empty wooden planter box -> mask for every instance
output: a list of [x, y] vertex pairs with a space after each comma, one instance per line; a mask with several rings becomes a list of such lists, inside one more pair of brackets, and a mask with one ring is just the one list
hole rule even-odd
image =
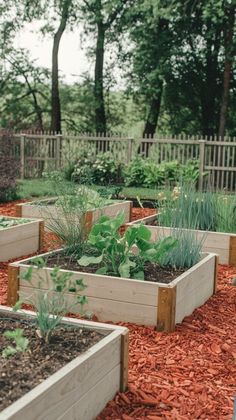
[[[82, 328], [94, 329], [102, 333], [109, 333], [97, 343], [67, 364], [52, 375], [1, 412], [0, 415], [1, 420], [24, 420], [28, 419], [33, 420], [66, 420], [70, 419], [83, 420], [93, 420], [102, 410], [110, 399], [111, 400], [118, 391], [125, 391], [127, 387], [128, 377], [128, 330], [122, 327], [68, 318], [64, 318], [63, 323]], [[0, 306], [0, 315], [5, 316], [10, 314], [13, 318], [13, 312], [8, 308]], [[24, 311], [25, 316], [23, 313], [14, 315], [19, 317], [34, 316], [33, 312], [28, 311]]]
[[[191, 232], [196, 232], [198, 240], [203, 240], [203, 252], [209, 252], [216, 253], [219, 257], [219, 264], [226, 264], [236, 266], [236, 234], [230, 233], [215, 232], [207, 231], [195, 230], [191, 230]], [[173, 228], [158, 226], [152, 226], [152, 223], [157, 220], [157, 215], [153, 215], [126, 224], [127, 227], [136, 224], [142, 223], [146, 225], [151, 232], [151, 240], [155, 241], [162, 236], [170, 236]]]
[[[11, 259], [20, 257], [34, 253], [42, 249], [43, 243], [44, 221], [40, 220], [31, 220], [20, 224], [16, 224], [12, 226], [4, 228], [0, 230], [0, 262], [7, 261]], [[12, 221], [19, 219], [15, 217], [12, 217], [5, 216], [3, 217]]]
[[[217, 264], [217, 256], [214, 254], [203, 254], [201, 261], [168, 284], [107, 276], [87, 273], [76, 271], [69, 271], [77, 278], [82, 278], [87, 286], [84, 292], [88, 299], [85, 309], [93, 313], [100, 321], [125, 322], [132, 322], [143, 325], [155, 325], [159, 331], [174, 331], [176, 323], [180, 323], [185, 316], [189, 315], [198, 307], [205, 303], [208, 299], [216, 290]], [[9, 265], [8, 294], [8, 304], [13, 306], [18, 299], [18, 296], [24, 295], [31, 295], [38, 292], [38, 284], [37, 275], [39, 272], [36, 267], [33, 271], [33, 278], [32, 285], [22, 279], [22, 274], [30, 265], [29, 260], [24, 260]], [[41, 278], [48, 278], [50, 268], [39, 269]], [[46, 260], [50, 253], [40, 255]], [[72, 299], [72, 294], [67, 294], [68, 299]], [[62, 273], [70, 270], [61, 270]]]
[[[18, 204], [16, 206], [16, 215], [20, 217], [35, 218], [39, 217], [45, 221], [47, 230], [50, 225], [51, 214], [55, 218], [61, 219], [63, 215], [59, 208], [54, 205], [56, 198], [48, 199], [49, 198], [38, 201], [35, 201]], [[114, 199], [114, 203], [104, 206], [104, 207], [87, 211], [85, 218], [86, 222], [86, 229], [89, 231], [92, 225], [97, 222], [101, 215], [105, 215], [111, 217], [115, 217], [119, 212], [123, 212], [125, 219], [125, 224], [131, 220], [132, 205], [132, 201], [115, 201]], [[45, 204], [38, 204], [40, 203], [47, 203]]]

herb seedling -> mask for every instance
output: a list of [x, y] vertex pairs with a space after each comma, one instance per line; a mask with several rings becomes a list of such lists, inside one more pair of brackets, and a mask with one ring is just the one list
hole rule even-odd
[[12, 331], [7, 331], [3, 334], [6, 338], [11, 340], [15, 343], [15, 347], [8, 345], [2, 352], [2, 357], [6, 358], [14, 355], [19, 352], [23, 352], [27, 350], [29, 342], [27, 338], [23, 336], [23, 330], [18, 328]]
[[[34, 266], [30, 266], [27, 271], [24, 272], [22, 278], [30, 284], [37, 282], [37, 285], [39, 290], [36, 295], [28, 296], [17, 302], [14, 308], [16, 311], [20, 309], [23, 302], [33, 306], [36, 313], [37, 335], [47, 343], [49, 342], [53, 332], [61, 322], [62, 318], [68, 313], [73, 311], [79, 304], [82, 309], [87, 300], [86, 296], [80, 294], [86, 287], [82, 279], [78, 279], [72, 278], [73, 274], [66, 272], [60, 272], [60, 267], [54, 267], [49, 274], [46, 270], [46, 280], [41, 270], [45, 267], [45, 261], [40, 257], [33, 259], [33, 262], [36, 267], [37, 271], [34, 276], [33, 273]], [[74, 297], [70, 304], [66, 295], [68, 292], [72, 292]]]

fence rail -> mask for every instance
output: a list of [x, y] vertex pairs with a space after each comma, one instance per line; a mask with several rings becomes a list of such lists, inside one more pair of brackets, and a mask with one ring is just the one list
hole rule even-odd
[[85, 134], [78, 135], [42, 133], [44, 134], [19, 133], [14, 135], [15, 139], [15, 144], [14, 153], [20, 161], [21, 165], [21, 178], [29, 178], [40, 177], [43, 171], [50, 170], [60, 170], [68, 163], [76, 160], [83, 150], [87, 152], [91, 157], [100, 152], [111, 152], [115, 160], [125, 163], [129, 163], [139, 152], [145, 158], [151, 158], [158, 163], [176, 160], [183, 164], [192, 159], [198, 159], [200, 172], [199, 183], [200, 189], [204, 188], [205, 172], [207, 171], [211, 180], [212, 186], [217, 190], [227, 189], [229, 191], [236, 191], [236, 138], [217, 139], [216, 137], [209, 138], [188, 136], [171, 137], [137, 138], [122, 136], [100, 136]]

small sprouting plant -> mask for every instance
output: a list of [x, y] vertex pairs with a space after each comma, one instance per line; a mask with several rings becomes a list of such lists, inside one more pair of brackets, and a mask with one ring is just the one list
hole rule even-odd
[[2, 352], [2, 357], [6, 358], [14, 355], [19, 352], [23, 352], [27, 350], [29, 342], [29, 341], [23, 334], [23, 330], [19, 328], [16, 329], [12, 331], [8, 330], [9, 331], [5, 331], [3, 335], [8, 339], [13, 341], [16, 345], [14, 347], [10, 345], [5, 348]]
[[[88, 245], [97, 252], [97, 256], [83, 255], [78, 261], [79, 265], [86, 266], [93, 264], [100, 264], [96, 272], [98, 274], [112, 275], [143, 280], [144, 278], [144, 266], [146, 262], [159, 263], [163, 259], [164, 255], [176, 246], [177, 242], [174, 238], [168, 237], [154, 243], [150, 242], [151, 233], [148, 228], [141, 224], [136, 226], [129, 227], [123, 236], [120, 235], [119, 228], [124, 224], [124, 216], [121, 212], [115, 219], [111, 219], [103, 215], [97, 224], [93, 226], [88, 239]], [[136, 246], [138, 252], [132, 253], [132, 246]]]
[[[60, 267], [55, 267], [48, 273], [46, 269], [46, 280], [43, 274], [42, 270], [45, 266], [45, 261], [40, 257], [33, 259], [33, 264], [23, 273], [22, 278], [30, 284], [37, 284], [38, 292], [34, 295], [27, 296], [16, 303], [14, 309], [19, 310], [24, 302], [25, 303], [32, 305], [36, 313], [37, 332], [38, 336], [48, 343], [54, 330], [58, 327], [62, 319], [67, 313], [72, 312], [79, 304], [82, 309], [87, 300], [86, 296], [80, 294], [86, 287], [82, 279], [75, 279], [72, 273], [64, 272], [60, 272]], [[68, 292], [72, 292], [74, 297], [71, 302], [66, 295]], [[37, 272], [33, 273], [36, 266]]]

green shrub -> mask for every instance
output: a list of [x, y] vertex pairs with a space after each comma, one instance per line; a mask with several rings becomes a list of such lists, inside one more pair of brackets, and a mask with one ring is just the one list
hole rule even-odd
[[111, 152], [107, 152], [103, 153], [99, 153], [96, 157], [89, 157], [86, 155], [81, 156], [77, 161], [72, 174], [72, 180], [81, 184], [93, 184], [91, 183], [102, 185], [110, 184], [118, 182], [120, 180], [122, 171], [122, 165], [116, 162]]
[[150, 158], [145, 159], [141, 156], [137, 156], [129, 163], [125, 169], [124, 173], [125, 185], [128, 186], [159, 187], [162, 186], [174, 186], [178, 184], [181, 179], [185, 182], [194, 185], [197, 183], [199, 176], [199, 162], [196, 160], [192, 160], [188, 161], [185, 165], [181, 164], [177, 161], [165, 162], [164, 160], [162, 163], [158, 164]]
[[3, 132], [5, 133], [0, 134], [0, 202], [7, 202], [13, 200], [17, 198], [17, 189], [18, 191], [17, 179], [19, 176], [20, 163], [12, 154], [15, 145], [15, 141], [11, 133], [7, 132]]
[[145, 181], [146, 175], [145, 169], [146, 167], [146, 160], [139, 156], [136, 156], [127, 166], [125, 169], [124, 174], [125, 185], [128, 186], [143, 186]]

